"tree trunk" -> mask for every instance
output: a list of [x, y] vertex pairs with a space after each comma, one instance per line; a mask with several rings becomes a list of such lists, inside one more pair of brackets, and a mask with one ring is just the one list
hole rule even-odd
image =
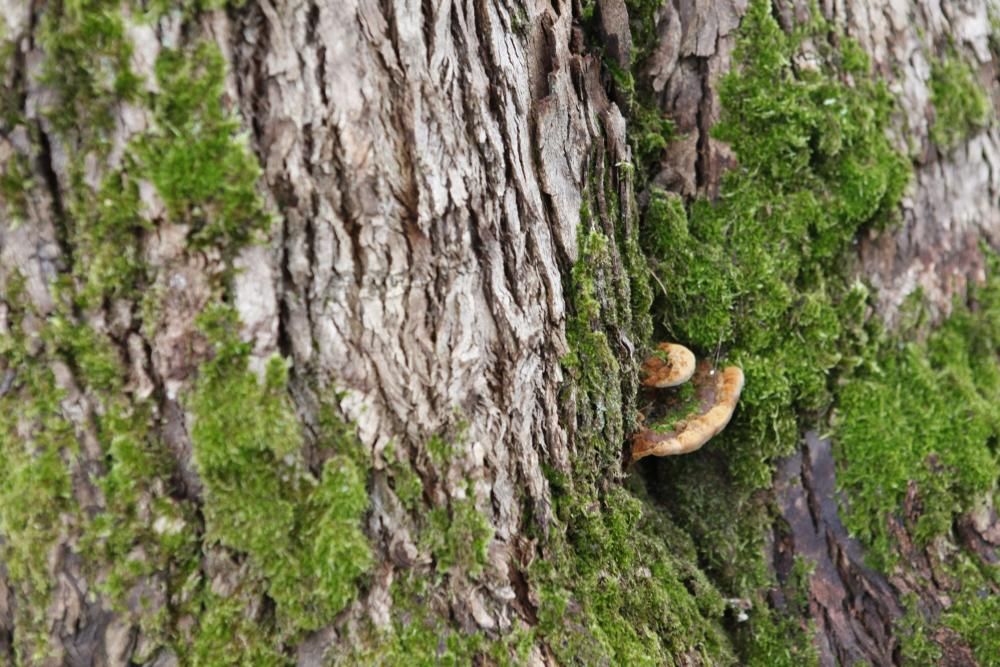
[[[744, 607], [766, 607], [810, 629], [820, 664], [899, 663], [898, 626], [911, 592], [932, 621], [951, 603], [934, 547], [911, 543], [913, 569], [880, 574], [839, 520], [831, 442], [810, 433], [793, 457], [772, 461], [773, 486], [754, 495], [773, 509], [768, 526], [750, 525], [775, 585], [743, 591], [712, 562], [692, 521], [671, 504], [674, 480], [701, 472], [682, 461], [627, 467], [627, 438], [638, 426], [639, 365], [652, 343], [652, 280], [641, 250], [645, 211], [661, 188], [690, 201], [718, 197], [739, 158], [712, 130], [721, 116], [720, 85], [731, 68], [746, 2], [336, 0], [154, 3], [95, 0], [1, 0], [5, 65], [0, 161], [4, 171], [0, 217], [0, 403], [0, 457], [0, 662], [44, 665], [614, 663], [728, 664], [753, 661]], [[929, 58], [951, 50], [975, 63], [978, 80], [998, 95], [990, 4], [946, 8], [920, 0], [879, 7], [849, 0], [817, 7], [831, 25], [859, 42], [898, 99], [891, 134], [914, 168], [895, 227], [862, 233], [854, 256], [856, 274], [875, 287], [876, 316], [895, 327], [906, 296], [921, 286], [936, 323], [987, 269], [982, 240], [1000, 247], [1000, 132], [984, 125], [946, 151], [933, 141]], [[638, 117], [628, 78], [676, 128], [672, 140], [644, 166], [634, 152]], [[961, 516], [956, 540], [990, 564], [1000, 543], [996, 511]], [[801, 610], [781, 600], [796, 554], [815, 563]], [[775, 2], [772, 14], [788, 33], [811, 20], [811, 2]], [[963, 638], [943, 627], [934, 637], [949, 664], [974, 664]]]

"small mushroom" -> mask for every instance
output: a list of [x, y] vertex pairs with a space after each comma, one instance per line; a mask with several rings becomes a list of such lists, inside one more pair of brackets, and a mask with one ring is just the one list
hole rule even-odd
[[660, 343], [655, 352], [646, 359], [642, 366], [643, 386], [653, 388], [666, 388], [678, 386], [690, 380], [696, 369], [696, 362], [695, 355], [687, 348], [681, 345], [672, 343]]
[[666, 405], [667, 411], [681, 417], [664, 429], [661, 425], [669, 423], [669, 417], [659, 419], [660, 427], [654, 425], [642, 429], [632, 437], [632, 462], [648, 456], [668, 456], [688, 453], [699, 449], [710, 439], [724, 429], [731, 419], [744, 384], [744, 374], [740, 368], [731, 366], [719, 371], [705, 361], [698, 365], [693, 379], [694, 391], [694, 404], [678, 405], [679, 400]]

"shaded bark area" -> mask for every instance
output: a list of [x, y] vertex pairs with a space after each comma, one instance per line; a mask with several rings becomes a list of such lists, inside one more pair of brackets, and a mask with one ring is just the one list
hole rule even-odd
[[[952, 604], [950, 597], [962, 588], [944, 566], [949, 548], [944, 537], [922, 548], [915, 545], [911, 534], [921, 513], [917, 489], [912, 483], [898, 519], [893, 519], [893, 532], [906, 567], [897, 569], [887, 577], [865, 565], [863, 547], [847, 533], [837, 513], [845, 499], [836, 487], [836, 473], [830, 440], [808, 431], [799, 452], [782, 463], [777, 473], [774, 490], [784, 525], [776, 530], [773, 546], [773, 563], [780, 582], [786, 582], [795, 557], [804, 557], [815, 567], [808, 581], [809, 613], [816, 626], [821, 665], [851, 664], [862, 661], [877, 665], [899, 664], [900, 649], [894, 624], [906, 613], [901, 600], [911, 593], [919, 600], [919, 612], [935, 619]], [[996, 563], [1000, 537], [996, 510], [988, 503], [979, 511], [959, 518], [955, 526], [956, 543], [988, 563]], [[941, 665], [970, 665], [978, 663], [961, 637], [947, 627], [939, 627], [932, 637], [942, 650]], [[772, 592], [777, 607], [784, 605], [780, 589]]]
[[892, 624], [902, 613], [896, 591], [882, 575], [865, 566], [862, 546], [848, 535], [838, 515], [841, 498], [836, 490], [836, 476], [830, 441], [809, 431], [799, 452], [782, 463], [776, 475], [775, 494], [789, 532], [777, 534], [773, 546], [773, 562], [780, 581], [785, 580], [797, 555], [806, 558], [815, 568], [809, 580], [809, 613], [816, 623], [821, 665], [853, 664], [859, 660], [879, 665], [893, 664], [896, 645]]
[[657, 104], [674, 122], [679, 136], [667, 148], [650, 184], [688, 197], [703, 195], [713, 198], [718, 194], [722, 174], [736, 163], [727, 145], [711, 137], [711, 129], [720, 117], [718, 88], [722, 76], [730, 70], [735, 31], [747, 6], [746, 0], [727, 0], [723, 2], [702, 2], [698, 0], [670, 0], [656, 11], [657, 44], [642, 68], [642, 75], [655, 95]]

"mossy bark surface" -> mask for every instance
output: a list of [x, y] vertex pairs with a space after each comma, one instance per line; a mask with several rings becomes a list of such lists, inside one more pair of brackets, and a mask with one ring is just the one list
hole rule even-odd
[[[999, 13], [989, 1], [948, 8], [917, 0], [873, 13], [865, 2], [590, 0], [485, 2], [0, 0], [0, 663], [32, 665], [621, 664], [996, 664], [999, 524], [995, 507], [1000, 433], [1000, 277], [989, 248], [1000, 240], [1000, 137], [994, 127]], [[658, 340], [677, 340], [712, 362], [741, 365], [748, 385], [728, 430], [692, 456], [627, 465], [629, 436], [641, 425], [638, 368]]]

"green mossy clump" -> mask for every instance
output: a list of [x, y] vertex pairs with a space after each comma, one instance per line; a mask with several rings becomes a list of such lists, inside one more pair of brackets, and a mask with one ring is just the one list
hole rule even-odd
[[[287, 664], [282, 644], [327, 621], [353, 600], [372, 556], [360, 524], [368, 505], [366, 468], [349, 428], [327, 414], [320, 427], [321, 470], [306, 471], [301, 460], [301, 435], [286, 394], [284, 363], [273, 359], [262, 385], [246, 368], [248, 350], [232, 338], [214, 339], [222, 352], [204, 365], [191, 409], [213, 409], [214, 425], [232, 426], [237, 438], [223, 441], [203, 412], [198, 433], [211, 502], [203, 508], [209, 526], [188, 501], [175, 499], [176, 463], [158, 439], [156, 400], [132, 396], [121, 341], [81, 324], [114, 298], [139, 300], [153, 281], [141, 259], [142, 237], [153, 228], [139, 199], [140, 182], [154, 185], [172, 222], [188, 225], [192, 248], [216, 247], [227, 262], [272, 222], [255, 187], [260, 170], [236, 119], [223, 105], [224, 61], [214, 44], [161, 51], [156, 64], [157, 93], [146, 93], [128, 64], [132, 53], [121, 3], [99, 0], [68, 0], [47, 5], [40, 21], [44, 80], [60, 101], [44, 112], [68, 152], [69, 195], [56, 223], [60, 243], [71, 249], [68, 271], [52, 289], [58, 305], [41, 325], [38, 341], [21, 340], [19, 318], [3, 341], [4, 368], [18, 368], [13, 391], [1, 399], [21, 407], [4, 411], [2, 450], [9, 465], [0, 474], [0, 489], [11, 498], [0, 507], [0, 521], [11, 579], [18, 584], [19, 607], [43, 618], [51, 585], [45, 552], [51, 541], [73, 539], [91, 584], [142, 629], [148, 651], [166, 646], [192, 664]], [[85, 481], [101, 489], [104, 504], [83, 516], [75, 507], [72, 478], [78, 434], [62, 412], [50, 365], [65, 363], [94, 409], [89, 425], [106, 455]], [[220, 594], [202, 577], [201, 562], [206, 538], [249, 553], [252, 568], [246, 584], [229, 596]], [[132, 138], [95, 186], [85, 178], [110, 157], [109, 135], [122, 102], [148, 105], [153, 123], [149, 130]], [[13, 163], [0, 184], [11, 207], [30, 185]], [[17, 645], [44, 644], [47, 635], [29, 622], [18, 622]], [[237, 325], [211, 308], [205, 322], [229, 336]], [[254, 502], [255, 521], [240, 523], [242, 500]], [[16, 284], [8, 277], [5, 301], [16, 316]], [[247, 610], [267, 608], [270, 595], [279, 612], [246, 619]], [[185, 21], [196, 11], [221, 4], [196, 2], [184, 6]], [[237, 466], [259, 458], [265, 463], [259, 476]], [[140, 318], [155, 313], [155, 305], [143, 300]], [[179, 626], [182, 616], [199, 619], [194, 629]], [[200, 393], [207, 386], [222, 392], [207, 398]], [[226, 445], [239, 455], [225, 461]], [[148, 577], [156, 574], [158, 586], [148, 587]], [[273, 506], [265, 500], [268, 489], [274, 491]], [[155, 322], [138, 322], [147, 331]]]
[[[792, 59], [806, 35], [818, 39], [829, 27], [821, 23], [788, 35], [776, 24], [767, 1], [753, 1], [742, 24], [735, 58], [739, 68], [724, 79], [720, 92], [724, 111], [714, 136], [730, 143], [741, 165], [725, 176], [718, 201], [696, 201], [689, 211], [672, 195], [653, 191], [644, 221], [646, 246], [666, 293], [657, 306], [664, 331], [706, 357], [722, 349], [731, 361], [743, 367], [748, 379], [736, 421], [724, 440], [738, 485], [760, 489], [770, 484], [772, 459], [793, 447], [798, 435], [797, 412], [819, 409], [831, 401], [827, 375], [840, 364], [853, 312], [857, 300], [844, 276], [842, 262], [860, 228], [885, 225], [899, 201], [910, 171], [904, 157], [894, 150], [885, 135], [893, 102], [883, 85], [870, 80], [864, 55], [851, 51], [850, 58], [822, 48], [823, 64], [815, 71], [793, 68]], [[847, 39], [841, 50], [857, 49]], [[848, 74], [855, 84], [843, 83]]]
[[650, 170], [660, 156], [677, 134], [676, 128], [673, 122], [654, 106], [646, 106], [638, 104], [632, 109], [629, 128], [629, 138], [635, 160], [646, 170]]
[[938, 617], [930, 617], [929, 612], [934, 606], [924, 607], [915, 593], [904, 595], [903, 602], [906, 613], [896, 624], [896, 632], [901, 641], [899, 653], [902, 664], [919, 666], [940, 664], [943, 653], [939, 637], [955, 632], [972, 651], [976, 664], [990, 667], [1000, 664], [1000, 599], [996, 592], [1000, 589], [1000, 565], [986, 562], [977, 554], [973, 554], [961, 547], [949, 554], [941, 570], [947, 577], [940, 583], [949, 588], [948, 597], [951, 601]]
[[481, 635], [462, 633], [450, 627], [427, 606], [431, 592], [429, 579], [417, 572], [407, 571], [400, 574], [392, 587], [394, 619], [391, 627], [381, 630], [367, 627], [363, 641], [354, 643], [343, 652], [332, 656], [334, 664], [353, 665], [357, 664], [388, 665], [400, 664], [457, 666], [475, 663], [486, 643]]
[[942, 655], [940, 647], [929, 638], [929, 623], [920, 610], [920, 602], [915, 594], [911, 593], [903, 598], [903, 604], [906, 611], [905, 615], [896, 622], [894, 629], [895, 636], [899, 639], [900, 647], [899, 651], [902, 664], [918, 666], [939, 664]]
[[948, 534], [956, 516], [972, 510], [978, 500], [995, 488], [1000, 472], [995, 443], [1000, 436], [1000, 296], [1000, 262], [993, 259], [988, 283], [971, 291], [975, 312], [959, 303], [950, 318], [924, 342], [889, 340], [871, 352], [872, 362], [864, 365], [838, 393], [835, 438], [837, 459], [842, 463], [837, 480], [849, 496], [844, 513], [845, 525], [868, 546], [868, 559], [882, 571], [890, 571], [899, 557], [889, 530], [890, 520], [907, 521], [901, 514], [904, 499], [913, 486], [920, 500], [920, 515], [908, 530], [918, 545], [925, 545], [935, 537]]
[[596, 664], [665, 665], [686, 664], [684, 656], [699, 658], [709, 665], [736, 664], [736, 660], [721, 622], [726, 608], [722, 596], [696, 566], [697, 554], [691, 539], [672, 525], [644, 494], [640, 482], [630, 488], [614, 487], [601, 491], [578, 480], [571, 481], [551, 476], [560, 524], [548, 540], [547, 555], [531, 567], [530, 578], [540, 590], [539, 632], [561, 664]]
[[797, 667], [805, 665], [819, 666], [819, 654], [813, 639], [816, 633], [815, 624], [804, 620], [809, 618], [809, 580], [815, 566], [807, 559], [797, 555], [787, 578], [781, 587], [785, 604], [780, 611], [760, 605], [752, 609], [748, 623], [737, 626], [736, 639], [740, 652], [742, 662], [750, 667]]
[[74, 249], [72, 270], [78, 284], [76, 299], [80, 307], [98, 307], [107, 298], [134, 298], [147, 278], [140, 255], [139, 235], [153, 226], [143, 218], [140, 209], [137, 181], [127, 174], [137, 172], [137, 164], [130, 164], [130, 170], [117, 171], [105, 177], [99, 188], [95, 192], [84, 182], [81, 171], [82, 163], [78, 162], [73, 171], [72, 196], [68, 198], [65, 226], [68, 240]]
[[154, 127], [130, 141], [121, 166], [107, 175], [95, 191], [83, 180], [83, 150], [77, 155], [71, 172], [73, 183], [66, 222], [68, 239], [75, 251], [73, 271], [80, 285], [77, 297], [83, 307], [99, 306], [104, 298], [124, 297], [135, 298], [148, 281], [140, 255], [140, 239], [153, 225], [144, 218], [139, 196], [139, 182], [146, 179], [155, 186], [172, 222], [189, 226], [189, 243], [197, 249], [211, 245], [220, 249], [227, 261], [270, 226], [271, 220], [256, 189], [259, 168], [240, 129], [240, 122], [221, 105], [225, 73], [223, 58], [215, 46], [204, 43], [189, 51], [165, 50], [157, 57], [156, 72], [159, 92], [146, 100], [153, 110]]
[[944, 57], [932, 62], [930, 83], [931, 99], [934, 109], [934, 119], [930, 129], [931, 140], [945, 151], [955, 148], [974, 132], [988, 126], [992, 117], [992, 107], [987, 93], [979, 82], [973, 67], [951, 46]]
[[23, 155], [15, 154], [5, 163], [0, 171], [0, 198], [12, 227], [16, 227], [27, 217], [27, 194], [33, 186], [33, 180], [30, 175], [30, 169], [26, 159]]
[[571, 270], [571, 289], [568, 293], [573, 295], [573, 315], [567, 320], [566, 329], [569, 351], [562, 362], [581, 395], [576, 402], [599, 406], [597, 410], [584, 412], [578, 420], [578, 427], [584, 432], [603, 436], [587, 444], [593, 447], [577, 453], [585, 460], [578, 460], [577, 467], [586, 470], [609, 470], [621, 460], [621, 444], [626, 436], [622, 420], [622, 399], [620, 386], [608, 378], [619, 378], [620, 366], [601, 324], [609, 315], [603, 312], [595, 290], [595, 273], [604, 278], [604, 271], [609, 268], [607, 238], [599, 232], [582, 228], [579, 233], [579, 258]]
[[[244, 245], [258, 238], [271, 222], [255, 186], [260, 170], [237, 120], [222, 104], [225, 71], [223, 58], [214, 44], [203, 43], [190, 49], [160, 51], [155, 67], [158, 93], [143, 92], [141, 78], [128, 67], [133, 48], [127, 37], [120, 2], [107, 0], [64, 0], [46, 8], [42, 23], [41, 46], [45, 53], [42, 80], [58, 94], [60, 102], [44, 112], [69, 149], [71, 186], [64, 219], [66, 241], [74, 250], [73, 272], [79, 283], [77, 298], [82, 307], [98, 307], [104, 297], [134, 297], [146, 280], [138, 242], [153, 225], [143, 217], [138, 185], [143, 179], [154, 184], [173, 222], [190, 226], [189, 240], [195, 247], [216, 246], [228, 260]], [[115, 108], [126, 101], [150, 107], [154, 123], [148, 131], [130, 140], [118, 166], [103, 176], [100, 184], [93, 188], [84, 178], [86, 157], [106, 157], [111, 147], [107, 136], [113, 128]], [[1, 185], [14, 185], [12, 174]]]
[[453, 570], [464, 572], [474, 577], [481, 574], [486, 563], [488, 547], [494, 536], [492, 526], [483, 514], [479, 511], [470, 497], [460, 500], [453, 500], [448, 508], [435, 508], [428, 513], [429, 529], [425, 533], [425, 544], [434, 556], [435, 566], [438, 572], [443, 573]]
[[941, 621], [945, 626], [958, 633], [971, 649], [979, 665], [993, 667], [1000, 664], [1000, 596], [997, 592], [1000, 587], [1000, 565], [994, 563], [973, 565], [967, 560], [959, 565], [956, 573], [962, 583], [962, 589], [959, 593], [954, 605], [942, 614]]
[[121, 102], [134, 100], [138, 94], [139, 79], [128, 67], [133, 48], [126, 36], [120, 0], [58, 0], [47, 5], [41, 26], [41, 45], [45, 55], [43, 82], [59, 94], [59, 103], [44, 111], [56, 130], [65, 134], [72, 130], [78, 134], [81, 148], [96, 149], [104, 142], [104, 134], [113, 126], [115, 109]]
[[760, 607], [751, 615], [745, 632], [741, 638], [741, 662], [749, 667], [792, 667], [813, 666], [818, 667], [819, 661], [818, 651], [812, 641], [815, 630], [811, 627], [804, 628], [800, 620], [787, 613], [781, 613]]
[[[663, 291], [653, 306], [660, 339], [680, 341], [702, 358], [719, 357], [744, 369], [747, 383], [734, 419], [699, 455], [641, 464], [655, 481], [657, 499], [670, 509], [672, 519], [695, 539], [700, 561], [722, 591], [753, 603], [749, 621], [738, 634], [741, 659], [761, 664], [813, 659], [807, 629], [769, 607], [761, 592], [772, 584], [761, 548], [773, 520], [766, 493], [771, 484], [775, 460], [793, 451], [803, 423], [816, 422], [834, 399], [834, 378], [863, 362], [869, 333], [863, 326], [868, 291], [849, 280], [849, 257], [855, 237], [862, 229], [889, 225], [909, 179], [910, 165], [886, 137], [894, 102], [885, 85], [873, 79], [864, 51], [819, 17], [787, 34], [776, 22], [769, 0], [752, 0], [739, 30], [734, 69], [721, 83], [722, 116], [712, 135], [730, 145], [740, 165], [724, 176], [717, 201], [697, 200], [687, 206], [676, 195], [652, 189], [643, 217], [642, 242]], [[797, 66], [794, 60], [808, 39], [816, 67]]]
[[231, 255], [254, 239], [258, 233], [269, 228], [271, 221], [255, 188], [260, 169], [235, 116], [226, 111], [220, 101], [224, 91], [225, 63], [215, 44], [203, 43], [191, 52], [164, 51], [156, 62], [157, 79], [161, 92], [151, 101], [157, 129], [144, 135], [136, 150], [144, 166], [144, 173], [156, 187], [173, 221], [191, 226], [189, 240], [195, 247], [214, 246]]
[[181, 664], [189, 664], [195, 667], [240, 667], [246, 665], [265, 667], [289, 667], [295, 663], [286, 655], [280, 642], [276, 642], [272, 631], [265, 620], [248, 614], [249, 609], [258, 609], [266, 590], [266, 584], [258, 578], [245, 574], [239, 588], [228, 595], [217, 594], [208, 589], [203, 590], [198, 600], [202, 610], [198, 615], [198, 626], [189, 646], [180, 647], [179, 654], [186, 660]]
[[[773, 18], [769, 0], [754, 0], [744, 18], [735, 55], [737, 68], [724, 79], [720, 90], [723, 112], [714, 136], [731, 144], [740, 166], [725, 176], [718, 201], [697, 201], [687, 210], [672, 194], [653, 192], [644, 220], [645, 245], [666, 292], [656, 306], [665, 335], [691, 347], [702, 357], [720, 352], [743, 369], [748, 379], [735, 420], [712, 445], [710, 457], [725, 456], [725, 487], [734, 497], [730, 506], [747, 503], [748, 493], [770, 486], [773, 460], [791, 451], [798, 438], [799, 416], [821, 409], [832, 401], [829, 375], [858, 361], [845, 353], [859, 334], [865, 292], [845, 280], [844, 260], [858, 231], [868, 226], [884, 226], [890, 219], [909, 177], [909, 165], [885, 137], [893, 102], [884, 85], [870, 79], [867, 60], [855, 44], [843, 37], [839, 53], [826, 44], [831, 27], [818, 20], [786, 35]], [[680, 477], [673, 496], [700, 523], [706, 509], [693, 501], [704, 478], [679, 471], [714, 466], [704, 461], [672, 464]], [[821, 64], [814, 70], [793, 67], [793, 58], [807, 35], [817, 47]], [[719, 541], [705, 534], [708, 545]]]
[[247, 367], [251, 347], [238, 339], [238, 321], [233, 310], [219, 306], [208, 311], [202, 318], [203, 329], [214, 347], [214, 357], [200, 367], [197, 385], [188, 402], [195, 419], [192, 435], [194, 461], [205, 488], [204, 512], [208, 539], [249, 555], [255, 567], [266, 577], [268, 595], [276, 602], [277, 626], [284, 637], [294, 637], [301, 632], [315, 629], [328, 622], [356, 597], [360, 579], [372, 565], [371, 551], [361, 525], [369, 503], [366, 487], [367, 473], [349, 452], [357, 446], [352, 438], [319, 444], [330, 453], [318, 477], [308, 470], [301, 459], [302, 433], [286, 392], [287, 367], [278, 356], [271, 359], [262, 382]]
[[[11, 551], [4, 556], [13, 581], [26, 602], [18, 607], [39, 617], [33, 620], [43, 623], [51, 590], [47, 551], [56, 542], [69, 542], [84, 557], [83, 570], [98, 591], [106, 594], [119, 611], [126, 611], [125, 598], [144, 576], [159, 574], [169, 595], [176, 594], [197, 564], [197, 533], [187, 528], [196, 523], [189, 505], [170, 499], [164, 486], [174, 469], [151, 428], [153, 420], [147, 400], [129, 401], [123, 393], [127, 373], [109, 339], [88, 327], [77, 325], [72, 312], [70, 280], [64, 279], [53, 285], [57, 308], [44, 320], [36, 320], [38, 335], [32, 345], [22, 335], [22, 315], [11, 318], [10, 338], [5, 338], [2, 356], [8, 368], [16, 369], [14, 386], [20, 388], [5, 396], [2, 455], [9, 464], [0, 475], [0, 488], [11, 495], [0, 502], [0, 528]], [[86, 422], [106, 454], [103, 476], [74, 469], [80, 447], [78, 430], [62, 411], [63, 391], [56, 388], [52, 367], [57, 364], [74, 371], [77, 383], [95, 409]], [[136, 619], [153, 642], [167, 643], [171, 640], [170, 611], [161, 609]], [[49, 641], [45, 626], [30, 621], [18, 623], [18, 648], [35, 642], [37, 655]], [[104, 505], [83, 514], [74, 497], [75, 484], [93, 484], [103, 493]], [[7, 283], [8, 305], [16, 302], [18, 280], [16, 276]], [[138, 603], [149, 603], [140, 592]]]

